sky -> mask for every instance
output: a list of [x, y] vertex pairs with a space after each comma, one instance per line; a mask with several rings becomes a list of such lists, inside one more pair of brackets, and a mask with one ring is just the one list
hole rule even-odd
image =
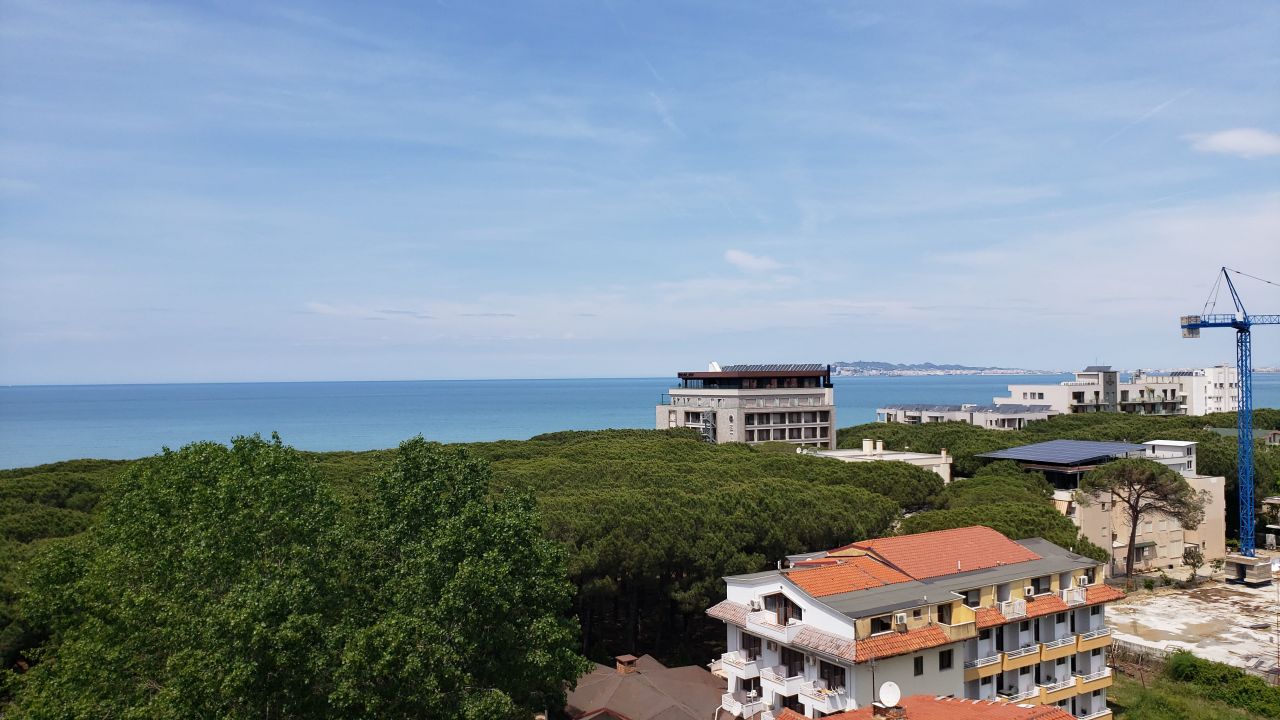
[[[1280, 4], [1171, 2], [605, 2], [271, 3], [0, 0], [0, 384], [664, 376], [708, 363], [874, 360], [1068, 369], [1099, 362], [1124, 368], [1197, 366], [1235, 360], [1229, 330], [1183, 341], [1177, 318], [1201, 310], [1222, 264], [1280, 283]], [[1280, 313], [1280, 288], [1243, 278], [1238, 285], [1251, 313]], [[1255, 365], [1280, 365], [1280, 326], [1255, 330]]]

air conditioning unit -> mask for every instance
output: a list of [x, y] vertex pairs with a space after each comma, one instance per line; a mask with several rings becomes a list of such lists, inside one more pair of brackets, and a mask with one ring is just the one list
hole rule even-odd
[[1032, 586], [1024, 586], [1024, 597], [1033, 597], [1035, 594], [1035, 588]]
[[749, 606], [751, 611], [757, 611], [761, 610], [761, 601], [754, 599], [749, 601]]
[[806, 655], [805, 658], [807, 664], [811, 665], [815, 664], [816, 660], [815, 656], [810, 655]]
[[898, 625], [905, 625], [907, 621], [907, 617], [906, 613], [897, 613], [894, 617], [894, 623]]

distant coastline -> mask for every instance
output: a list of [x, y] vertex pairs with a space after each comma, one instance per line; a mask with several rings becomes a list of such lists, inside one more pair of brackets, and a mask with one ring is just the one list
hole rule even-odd
[[839, 361], [832, 363], [832, 375], [842, 377], [856, 377], [860, 376], [883, 377], [957, 376], [1045, 375], [1059, 375], [1064, 373], [1060, 370], [1040, 370], [1017, 368], [967, 366], [952, 364], [919, 363], [913, 364], [899, 364], [875, 361]]

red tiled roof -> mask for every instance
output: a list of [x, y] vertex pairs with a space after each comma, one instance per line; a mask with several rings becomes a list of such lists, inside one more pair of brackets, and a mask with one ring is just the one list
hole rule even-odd
[[794, 569], [787, 574], [787, 578], [811, 596], [818, 597], [855, 591], [897, 583], [911, 581], [910, 577], [869, 557], [850, 557], [839, 564], [800, 570]]
[[976, 628], [983, 629], [993, 627], [1005, 624], [1009, 620], [997, 609], [992, 607], [990, 608], [980, 608], [976, 610]]
[[728, 622], [732, 622], [741, 626], [745, 626], [748, 609], [746, 605], [727, 600], [725, 600], [707, 609], [706, 612], [709, 616]]
[[1110, 602], [1122, 599], [1126, 596], [1124, 592], [1116, 588], [1103, 584], [1087, 585], [1085, 605], [1089, 605]]
[[796, 646], [825, 654], [829, 656], [856, 661], [855, 642], [849, 639], [805, 625], [797, 634], [793, 642]]
[[873, 658], [877, 659], [909, 653], [950, 643], [951, 641], [941, 628], [933, 625], [904, 632], [890, 632], [871, 636], [856, 643], [856, 662], [864, 662]]
[[849, 545], [841, 549], [861, 549], [875, 554], [906, 574], [918, 580], [1040, 559], [1037, 554], [990, 528], [980, 525], [918, 534], [874, 539]]
[[[1030, 706], [1001, 702], [944, 697], [940, 698], [930, 695], [915, 695], [901, 699], [899, 706], [904, 709], [907, 720], [1072, 720], [1073, 716], [1061, 708], [1054, 706]], [[873, 707], [869, 705], [859, 709], [825, 716], [829, 720], [865, 720], [873, 717]], [[803, 720], [804, 716], [791, 710], [787, 709], [778, 715], [778, 720]]]
[[1057, 594], [1049, 594], [1028, 598], [1026, 604], [1026, 613], [1025, 618], [1029, 619], [1062, 612], [1066, 612], [1069, 608]]

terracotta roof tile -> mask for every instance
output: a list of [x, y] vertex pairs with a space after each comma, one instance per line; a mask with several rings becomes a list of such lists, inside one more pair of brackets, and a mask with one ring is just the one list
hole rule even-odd
[[897, 583], [911, 581], [910, 577], [869, 557], [852, 557], [838, 564], [809, 569], [794, 569], [787, 573], [787, 578], [811, 596], [818, 597], [867, 589]]
[[1122, 599], [1127, 595], [1124, 592], [1116, 588], [1103, 584], [1095, 584], [1087, 587], [1085, 605], [1092, 605], [1102, 603], [1111, 602]]
[[982, 526], [967, 527], [909, 535], [874, 539], [849, 545], [838, 550], [859, 549], [873, 553], [915, 579], [924, 579], [1040, 559], [1039, 555], [990, 528]]
[[793, 641], [796, 646], [847, 660], [856, 661], [855, 643], [847, 638], [806, 626], [799, 631]]
[[1061, 612], [1065, 612], [1070, 609], [1057, 594], [1050, 594], [1048, 595], [1041, 595], [1027, 600], [1026, 607], [1027, 608], [1025, 618], [1030, 619]]
[[746, 605], [727, 600], [725, 600], [706, 610], [707, 614], [712, 617], [725, 621], [734, 623], [741, 626], [745, 626], [748, 609]]
[[[1073, 716], [1064, 710], [1055, 706], [1028, 706], [996, 701], [975, 700], [947, 697], [940, 698], [930, 695], [915, 695], [901, 699], [899, 706], [905, 710], [908, 720], [1072, 720]], [[859, 709], [825, 716], [828, 720], [865, 720], [873, 717], [873, 707], [869, 705]], [[802, 720], [804, 716], [788, 709], [778, 715], [778, 720]]]
[[873, 658], [877, 659], [905, 654], [946, 644], [951, 642], [942, 629], [936, 626], [928, 626], [905, 632], [893, 632], [878, 634], [856, 642], [856, 662], [864, 662]]
[[1002, 625], [1010, 621], [999, 611], [993, 607], [989, 608], [980, 608], [976, 610], [976, 628], [983, 629]]

